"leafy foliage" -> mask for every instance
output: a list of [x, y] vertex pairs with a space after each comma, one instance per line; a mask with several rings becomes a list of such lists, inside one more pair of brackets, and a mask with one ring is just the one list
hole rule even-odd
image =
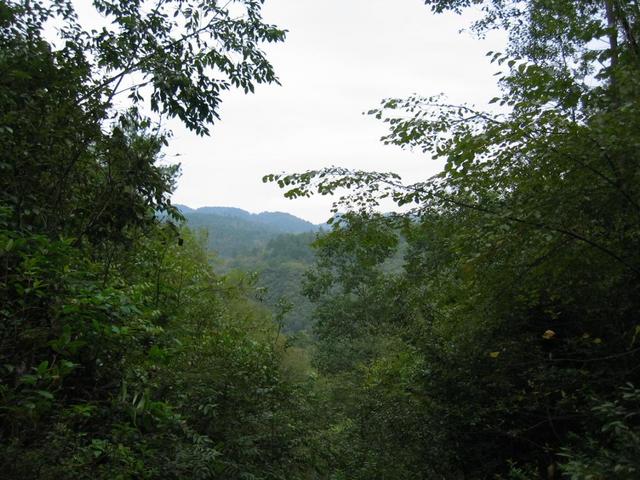
[[[640, 260], [638, 256], [639, 95], [638, 2], [515, 1], [426, 1], [435, 12], [458, 11], [478, 3], [485, 14], [472, 28], [480, 35], [493, 28], [506, 28], [511, 42], [506, 52], [489, 52], [490, 59], [500, 68], [502, 95], [490, 101], [495, 108], [486, 112], [469, 105], [452, 105], [441, 96], [388, 99], [370, 113], [390, 126], [383, 142], [426, 152], [446, 161], [443, 172], [425, 181], [406, 186], [394, 173], [363, 172], [337, 168], [294, 174], [267, 175], [264, 180], [277, 182], [290, 198], [347, 191], [335, 204], [334, 212], [349, 211], [336, 217], [336, 228], [321, 244], [317, 273], [310, 278], [323, 343], [320, 350], [321, 367], [330, 372], [345, 370], [356, 390], [366, 385], [367, 373], [393, 363], [393, 349], [371, 347], [391, 341], [416, 369], [408, 383], [397, 382], [390, 390], [361, 393], [357, 405], [374, 402], [382, 408], [367, 412], [367, 426], [378, 432], [370, 437], [366, 430], [354, 431], [351, 443], [365, 459], [371, 451], [393, 451], [397, 469], [390, 478], [557, 478], [631, 478], [640, 446], [634, 434], [634, 411], [621, 406], [617, 393], [622, 385], [638, 383], [636, 338]], [[383, 235], [362, 233], [401, 230], [407, 241], [404, 272], [386, 279], [378, 265], [392, 254], [393, 242]], [[400, 418], [420, 419], [410, 427], [397, 420], [388, 424], [396, 396], [417, 397]], [[373, 213], [384, 197], [410, 209], [407, 213], [384, 217]], [[401, 431], [420, 446], [403, 462], [403, 443], [392, 440]], [[347, 478], [369, 478], [359, 465], [346, 465]], [[357, 408], [345, 414], [352, 421], [363, 414]], [[592, 410], [594, 396], [603, 408]]]
[[[307, 372], [295, 378], [287, 374], [281, 364], [287, 353], [271, 314], [251, 300], [253, 285], [240, 278], [215, 275], [202, 240], [176, 224], [182, 217], [169, 201], [178, 169], [162, 163], [162, 150], [171, 136], [158, 125], [162, 116], [177, 117], [200, 135], [217, 115], [220, 93], [234, 85], [251, 92], [255, 83], [277, 81], [259, 47], [260, 41], [281, 41], [285, 32], [261, 22], [261, 2], [235, 2], [234, 9], [214, 2], [172, 0], [122, 2], [97, 0], [91, 4], [105, 18], [105, 27], [84, 31], [70, 1], [0, 1], [0, 230], [0, 464], [3, 477], [33, 479], [301, 478], [311, 467], [298, 442], [305, 434], [303, 419], [307, 414]], [[128, 93], [128, 110], [117, 110], [115, 98]]]
[[[639, 14], [637, 1], [426, 0], [433, 12], [459, 11], [476, 4], [484, 14], [471, 28], [479, 36], [496, 27], [508, 30], [508, 50], [488, 54], [499, 69], [503, 91], [489, 111], [449, 103], [441, 96], [388, 99], [370, 113], [390, 126], [383, 142], [424, 151], [446, 161], [443, 173], [408, 186], [394, 173], [360, 172], [339, 168], [264, 177], [279, 184], [290, 198], [347, 191], [336, 203], [333, 231], [315, 240], [316, 255], [309, 253], [310, 235], [271, 237], [236, 266], [261, 271], [265, 282], [275, 285], [264, 306], [256, 300], [263, 285], [237, 269], [224, 275], [214, 272], [205, 237], [179, 225], [183, 217], [170, 200], [178, 168], [162, 162], [162, 150], [171, 136], [161, 128], [162, 117], [176, 117], [200, 135], [217, 116], [220, 94], [233, 86], [252, 92], [256, 83], [278, 81], [258, 44], [284, 39], [284, 31], [261, 22], [261, 1], [213, 2], [196, 0], [92, 1], [106, 25], [85, 31], [70, 0], [0, 0], [0, 321], [0, 470], [6, 478], [71, 479], [414, 479], [637, 478], [638, 467], [638, 319], [640, 279], [639, 173]], [[301, 283], [313, 304], [314, 335], [286, 336], [287, 315], [304, 316], [310, 308], [296, 297]], [[375, 211], [384, 197], [410, 209], [405, 213], [381, 215]], [[115, 108], [123, 93], [128, 96], [126, 109]], [[297, 305], [279, 299], [287, 293]]]

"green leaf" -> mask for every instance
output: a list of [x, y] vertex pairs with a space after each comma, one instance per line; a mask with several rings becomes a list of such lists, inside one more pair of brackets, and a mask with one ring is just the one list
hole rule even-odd
[[44, 390], [37, 390], [36, 393], [42, 397], [48, 400], [54, 400], [54, 397], [52, 393], [48, 391]]

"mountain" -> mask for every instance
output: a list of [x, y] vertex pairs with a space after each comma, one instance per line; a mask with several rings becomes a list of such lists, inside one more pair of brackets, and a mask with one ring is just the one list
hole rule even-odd
[[309, 300], [303, 295], [302, 290], [306, 271], [312, 267], [315, 259], [315, 253], [311, 246], [316, 237], [316, 233], [312, 232], [294, 234], [280, 234], [268, 241], [263, 248], [257, 249], [248, 255], [240, 255], [226, 261], [226, 269], [258, 274], [256, 286], [262, 290], [262, 303], [274, 313], [279, 310], [278, 305], [283, 298], [290, 303], [291, 309], [284, 317], [283, 332], [292, 333], [304, 330], [311, 331], [313, 306]]
[[176, 205], [185, 217], [189, 227], [195, 230], [206, 230], [208, 234], [208, 247], [213, 250], [223, 259], [228, 259], [250, 255], [256, 251], [265, 248], [270, 240], [282, 234], [296, 234], [320, 231], [326, 225], [316, 225], [288, 213], [280, 212], [265, 212], [254, 214], [239, 208], [229, 207], [203, 207], [194, 209], [181, 205]]
[[310, 222], [306, 221], [288, 213], [278, 212], [262, 212], [256, 216], [256, 220], [264, 224], [272, 226], [281, 230], [281, 233], [303, 233], [311, 231], [318, 231], [323, 225], [315, 225]]
[[237, 270], [249, 273], [258, 273], [257, 284], [264, 292], [262, 303], [275, 313], [280, 300], [284, 298], [291, 302], [292, 308], [284, 320], [284, 331], [291, 333], [311, 329], [312, 305], [302, 293], [302, 286], [305, 272], [314, 263], [314, 254], [311, 245], [318, 233], [329, 228], [326, 224], [316, 225], [290, 214], [281, 212], [265, 212], [254, 214], [238, 208], [230, 207], [205, 207], [194, 209], [180, 205], [176, 205], [186, 218], [187, 226], [193, 230], [207, 232], [208, 249], [216, 252], [219, 260], [216, 264], [216, 269], [221, 273]]

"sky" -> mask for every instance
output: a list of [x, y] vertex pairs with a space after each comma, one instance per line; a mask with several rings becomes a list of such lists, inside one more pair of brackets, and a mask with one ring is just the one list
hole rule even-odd
[[376, 107], [383, 98], [445, 93], [452, 102], [465, 102], [483, 106], [497, 93], [495, 78], [496, 66], [489, 63], [486, 51], [503, 49], [504, 40], [499, 34], [482, 41], [460, 30], [470, 25], [474, 15], [433, 15], [421, 0], [266, 0], [263, 12], [265, 20], [288, 30], [286, 42], [263, 46], [283, 85], [258, 86], [255, 94], [246, 95], [240, 91], [228, 92], [222, 97], [221, 120], [212, 128], [210, 137], [198, 137], [176, 122], [169, 125], [175, 134], [167, 150], [167, 160], [179, 160], [183, 171], [172, 201], [195, 208], [203, 206], [234, 206], [253, 212], [284, 211], [316, 223], [329, 219], [332, 199], [327, 197], [287, 200], [276, 184], [263, 184], [261, 179], [267, 173], [298, 172], [332, 165], [365, 170], [394, 171], [408, 181], [423, 180], [438, 172], [442, 165], [424, 154], [383, 145], [379, 140], [385, 132], [384, 123], [362, 113]]

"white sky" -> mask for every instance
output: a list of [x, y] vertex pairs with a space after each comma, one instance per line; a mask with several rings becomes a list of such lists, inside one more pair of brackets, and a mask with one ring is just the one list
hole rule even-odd
[[276, 184], [263, 184], [260, 178], [267, 173], [296, 172], [333, 165], [368, 170], [395, 171], [408, 181], [428, 178], [441, 167], [427, 155], [403, 151], [393, 146], [385, 146], [378, 140], [385, 132], [382, 122], [361, 113], [377, 106], [383, 98], [406, 96], [413, 93], [432, 95], [445, 92], [450, 100], [485, 105], [497, 92], [494, 74], [497, 67], [489, 63], [486, 52], [501, 49], [505, 41], [498, 35], [482, 41], [459, 29], [469, 26], [472, 16], [435, 15], [419, 0], [267, 0], [264, 9], [265, 21], [290, 30], [284, 43], [264, 46], [283, 86], [260, 86], [252, 96], [232, 91], [225, 95], [221, 110], [222, 119], [213, 127], [211, 136], [202, 138], [184, 129], [176, 122], [170, 125], [175, 134], [167, 151], [168, 158], [178, 154], [183, 173], [172, 201], [193, 207], [208, 206], [232, 206], [252, 211], [285, 211], [317, 223], [327, 220], [332, 199], [325, 196], [287, 201]]

